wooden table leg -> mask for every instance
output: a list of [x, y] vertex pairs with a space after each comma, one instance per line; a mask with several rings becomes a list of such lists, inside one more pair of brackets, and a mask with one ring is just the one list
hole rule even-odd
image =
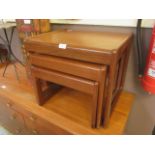
[[92, 94], [93, 98], [92, 112], [92, 128], [96, 128], [96, 123], [97, 109], [98, 96], [98, 92], [99, 86], [98, 82], [95, 82], [94, 85], [94, 93]]
[[[42, 105], [44, 103], [59, 90], [62, 88], [61, 86], [57, 85], [56, 84], [41, 80], [41, 79], [34, 77], [33, 78], [35, 93], [37, 99], [37, 103], [40, 105]], [[46, 84], [47, 85], [45, 91], [43, 88], [45, 82]]]
[[113, 62], [109, 67], [109, 72], [108, 79], [108, 83], [107, 92], [108, 90], [106, 98], [106, 102], [103, 108], [103, 126], [106, 127], [107, 127], [109, 122], [111, 110], [111, 106], [113, 94], [113, 89], [114, 85], [115, 75], [116, 65], [117, 67], [115, 60], [115, 58]]
[[121, 86], [121, 81], [123, 73], [124, 64], [125, 58], [124, 60], [125, 56], [126, 55], [123, 55], [120, 60], [119, 70], [117, 82], [116, 87], [116, 91], [122, 88], [120, 88]]
[[124, 65], [123, 69], [122, 73], [123, 72], [121, 80], [121, 85], [120, 83], [121, 90], [123, 87], [125, 82], [125, 78], [127, 70], [128, 63], [130, 54], [130, 46], [128, 46], [126, 50], [128, 51], [126, 52], [124, 58], [124, 62], [123, 67]]
[[43, 97], [42, 88], [41, 80], [33, 76], [33, 86], [35, 91], [35, 95], [37, 100], [37, 103], [40, 105], [42, 105], [44, 101]]
[[123, 55], [118, 62], [119, 64], [119, 71], [117, 77], [115, 88], [114, 93], [113, 91], [112, 101], [111, 105], [112, 103], [111, 111], [111, 113], [114, 108], [116, 104], [122, 90], [121, 83], [122, 75], [123, 75], [124, 61], [127, 61], [124, 59], [125, 57], [124, 53]]
[[97, 112], [97, 118], [96, 127], [99, 128], [101, 124], [102, 118], [103, 107], [105, 94], [104, 95], [105, 89], [106, 75], [106, 68], [104, 67], [102, 67], [100, 73], [99, 89], [98, 103]]
[[[111, 112], [113, 98], [113, 94], [114, 80], [116, 68], [117, 64], [115, 54], [113, 56], [113, 61], [109, 68], [109, 74], [108, 91], [107, 97], [106, 99], [106, 103], [104, 107], [103, 122], [103, 126], [105, 126], [105, 128], [108, 124]], [[118, 80], [121, 80], [116, 82], [119, 82], [119, 85], [116, 91], [117, 91], [117, 95], [114, 99], [114, 103], [116, 101], [119, 96], [120, 93], [123, 87], [125, 79], [126, 72], [129, 58], [129, 55], [130, 51], [129, 53], [130, 48], [128, 47], [130, 47], [129, 45], [126, 49], [127, 51], [123, 57], [120, 59], [122, 59], [121, 62], [122, 60], [121, 64], [122, 63], [120, 67], [121, 67], [119, 73], [120, 71], [120, 77], [122, 77]]]

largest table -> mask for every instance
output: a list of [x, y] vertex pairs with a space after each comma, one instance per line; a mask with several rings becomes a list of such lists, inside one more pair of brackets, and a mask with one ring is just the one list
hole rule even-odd
[[103, 86], [102, 82], [106, 82], [104, 88], [99, 87], [102, 91], [106, 90], [102, 96], [97, 100], [101, 100], [98, 105], [97, 122], [97, 126], [101, 125], [100, 124], [101, 116], [102, 113], [103, 125], [106, 126], [108, 124], [112, 107], [118, 98], [119, 94], [123, 87], [126, 73], [129, 55], [130, 48], [132, 39], [132, 34], [130, 33], [122, 34], [124, 33], [104, 32], [94, 32], [78, 31], [67, 30], [63, 31], [55, 31], [48, 33], [43, 34], [27, 39], [25, 43], [25, 47], [28, 52], [32, 54], [37, 53], [43, 55], [60, 57], [66, 59], [76, 60], [81, 62], [85, 62], [89, 63], [96, 64], [107, 67], [107, 75], [106, 81], [100, 81], [100, 86]]

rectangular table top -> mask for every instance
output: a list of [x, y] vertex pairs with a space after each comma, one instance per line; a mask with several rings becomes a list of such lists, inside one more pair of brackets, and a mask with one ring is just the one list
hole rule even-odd
[[[25, 43], [29, 43], [54, 45], [58, 46], [59, 48], [71, 48], [88, 49], [109, 51], [110, 52], [114, 50], [116, 51], [131, 38], [132, 34], [130, 33], [120, 33], [108, 32], [104, 32], [82, 31], [64, 30], [60, 30], [58, 31], [54, 31], [47, 33], [42, 34], [32, 37], [28, 38]], [[59, 44], [61, 46], [63, 47], [59, 47]]]

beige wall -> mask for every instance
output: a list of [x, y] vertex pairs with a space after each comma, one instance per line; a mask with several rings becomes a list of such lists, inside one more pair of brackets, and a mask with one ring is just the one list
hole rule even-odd
[[[125, 85], [125, 89], [136, 93], [136, 98], [131, 112], [128, 121], [125, 132], [127, 134], [151, 134], [153, 127], [155, 123], [155, 95], [149, 95], [142, 90], [139, 83], [137, 73], [137, 65], [135, 49], [136, 50], [135, 44], [135, 40], [131, 49], [131, 53], [128, 67]], [[83, 25], [53, 25], [52, 28], [53, 30], [60, 29], [66, 29], [93, 31], [105, 31], [124, 32], [133, 32], [135, 35], [135, 28], [121, 27], [112, 27]], [[13, 43], [13, 47], [14, 51], [18, 58], [22, 59], [22, 57], [20, 49], [20, 44], [18, 39], [17, 32], [15, 32]], [[148, 44], [151, 32], [151, 29], [144, 29], [144, 34], [145, 38], [144, 42], [146, 45], [146, 49], [148, 46]], [[1, 30], [0, 33], [2, 33]]]
[[[98, 25], [111, 26], [115, 26], [132, 27], [136, 27], [137, 23], [137, 19], [50, 19], [50, 22], [56, 24], [68, 24], [85, 25]], [[155, 19], [143, 19], [141, 26], [147, 28], [152, 28], [154, 24], [155, 20]]]

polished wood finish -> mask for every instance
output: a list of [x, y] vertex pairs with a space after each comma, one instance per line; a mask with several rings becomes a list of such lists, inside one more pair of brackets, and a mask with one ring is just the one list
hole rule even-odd
[[30, 63], [36, 66], [43, 68], [50, 69], [54, 71], [58, 71], [64, 73], [70, 74], [76, 76], [82, 77], [86, 79], [94, 80], [95, 81], [99, 81], [100, 79], [100, 70], [103, 68], [106, 70], [106, 67], [103, 67], [101, 65], [88, 63], [84, 62], [74, 61], [76, 60], [67, 59], [56, 57], [43, 55], [37, 54], [30, 54]]
[[[110, 64], [112, 60], [110, 55], [119, 55], [123, 52], [122, 49], [126, 47], [132, 36], [132, 34], [111, 33], [109, 32], [96, 32], [74, 31], [53, 31], [53, 32], [42, 34], [36, 37], [28, 38], [25, 43], [25, 47], [27, 51], [32, 52], [36, 51], [35, 52], [43, 54], [51, 55], [56, 56], [68, 58], [77, 60], [90, 62], [102, 64]], [[61, 49], [57, 46], [61, 43], [65, 44], [67, 45], [66, 49]]]
[[[102, 32], [92, 32], [76, 31], [69, 30], [65, 31], [55, 31], [37, 36], [38, 37], [29, 38], [26, 40], [25, 45], [26, 50], [30, 53], [30, 58], [32, 61], [32, 65], [36, 65], [40, 66], [41, 64], [37, 63], [35, 59], [36, 54], [40, 54], [40, 58], [38, 60], [43, 56], [43, 58], [41, 62], [47, 64], [42, 66], [49, 69], [53, 68], [48, 66], [53, 66], [50, 60], [51, 56], [58, 57], [62, 59], [63, 58], [70, 61], [75, 61], [75, 65], [78, 59], [79, 62], [86, 62], [93, 65], [99, 65], [107, 68], [107, 74], [105, 79], [102, 75], [100, 78], [99, 83], [100, 90], [103, 92], [98, 91], [100, 95], [98, 97], [99, 103], [97, 113], [97, 118], [96, 123], [99, 128], [102, 119], [102, 124], [107, 127], [110, 117], [112, 104], [116, 101], [122, 89], [124, 82], [126, 71], [132, 37], [132, 33], [124, 34], [120, 33]], [[55, 70], [59, 71], [63, 69], [61, 62]], [[58, 44], [64, 44], [67, 46], [64, 48], [60, 48]], [[83, 74], [79, 68], [79, 76], [83, 78]], [[90, 76], [88, 74], [87, 78], [90, 79], [92, 78], [91, 73]], [[73, 70], [70, 70], [70, 74], [75, 74]], [[96, 74], [91, 71], [94, 76]], [[48, 60], [46, 63], [45, 59]]]
[[[99, 126], [101, 119], [103, 105], [104, 87], [106, 75], [106, 67], [102, 65], [94, 64], [67, 59], [50, 56], [48, 56], [37, 54], [30, 54], [30, 60], [31, 64], [41, 68], [53, 70], [52, 72], [51, 70], [48, 77], [46, 73], [45, 75], [46, 70], [39, 73], [39, 75], [34, 75], [35, 84], [35, 85], [38, 89], [36, 96], [40, 99], [39, 103], [43, 102], [41, 93], [42, 94], [40, 90], [41, 88], [40, 84], [37, 84], [39, 79], [35, 78], [37, 77], [45, 80], [49, 80], [58, 84], [59, 84], [79, 90], [83, 91], [90, 94], [95, 95], [94, 88], [94, 83], [99, 83], [99, 90], [95, 92], [100, 94], [97, 95], [98, 97], [95, 102], [99, 101], [93, 110], [97, 112], [92, 112], [97, 115], [91, 115], [95, 118], [92, 118], [92, 124], [97, 124], [93, 127]], [[97, 82], [92, 82], [90, 81], [88, 82], [93, 84], [89, 88], [85, 85], [84, 85], [82, 81], [89, 81], [87, 79], [92, 80]], [[58, 81], [58, 79], [60, 79], [54, 75], [59, 73], [50, 74], [53, 72], [53, 71], [70, 74], [70, 75], [65, 75], [59, 74], [59, 78], [60, 77], [62, 78]], [[33, 67], [32, 66], [32, 73], [34, 74]], [[78, 76], [76, 78], [72, 76], [71, 75]], [[81, 77], [86, 78], [84, 79], [79, 78], [80, 76]], [[73, 84], [73, 78], [75, 82]]]
[[[107, 52], [112, 53], [112, 51], [115, 51], [122, 47], [122, 42], [125, 42], [129, 40], [129, 37], [131, 37], [131, 34], [127, 33], [128, 34], [109, 32], [94, 32], [88, 31], [90, 32], [82, 31], [76, 31], [68, 30], [66, 31], [53, 31], [49, 33], [42, 34], [38, 36], [34, 36], [33, 38], [28, 39], [26, 43], [33, 44], [33, 43], [38, 44], [43, 44], [42, 40], [44, 37], [44, 44], [48, 44], [52, 46], [57, 46], [60, 42], [61, 43], [67, 44], [67, 48], [74, 48], [78, 47], [78, 48], [90, 50], [90, 49], [95, 50], [93, 49], [100, 50], [102, 53]], [[78, 37], [78, 41], [77, 39]], [[118, 52], [120, 52], [119, 50]], [[51, 44], [52, 42], [52, 45]]]
[[[9, 67], [5, 78], [0, 77], [0, 101], [1, 99], [0, 106], [0, 115], [10, 117], [10, 111], [3, 112], [1, 105], [2, 105], [18, 114], [20, 118], [17, 118], [18, 125], [15, 125], [6, 119], [0, 119], [0, 123], [4, 125], [9, 130], [14, 134], [123, 134], [123, 133], [133, 101], [134, 95], [131, 93], [123, 91], [120, 96], [118, 100], [116, 105], [113, 110], [110, 119], [108, 128], [92, 129], [90, 125], [91, 117], [90, 113], [92, 109], [92, 106], [90, 106], [92, 99], [90, 95], [68, 88], [63, 88], [46, 102], [43, 106], [39, 106], [36, 101], [33, 90], [31, 84], [27, 79], [25, 69], [18, 65], [17, 64], [17, 68], [20, 76], [20, 81], [16, 80], [13, 70], [11, 66]], [[19, 130], [14, 131], [18, 126], [23, 128]], [[1, 74], [4, 68], [0, 68], [0, 72]], [[23, 120], [20, 119], [23, 118]]]
[[55, 72], [35, 67], [32, 67], [32, 74], [34, 74], [34, 77], [40, 79], [42, 79], [46, 81], [50, 81], [54, 83], [55, 83], [68, 87], [84, 92], [88, 93], [89, 94], [93, 94], [94, 92], [94, 88], [93, 86], [95, 85], [94, 82], [80, 78], [64, 74], [58, 73], [60, 72]]
[[12, 104], [9, 100], [1, 96], [0, 99], [0, 122], [9, 129], [9, 131], [14, 133], [15, 134], [20, 134], [18, 133], [25, 134], [25, 129], [24, 120], [22, 116], [11, 108]]

